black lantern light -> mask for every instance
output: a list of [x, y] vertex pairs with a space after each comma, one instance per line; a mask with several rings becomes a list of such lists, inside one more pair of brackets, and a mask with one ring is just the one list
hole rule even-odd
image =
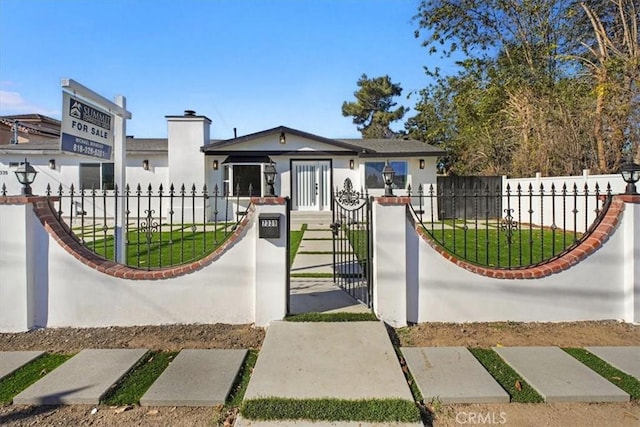
[[275, 178], [277, 173], [276, 169], [273, 163], [273, 161], [264, 167], [264, 174], [267, 185], [267, 192], [266, 196], [275, 197], [274, 186]]
[[385, 191], [384, 196], [393, 196], [392, 187], [393, 179], [395, 175], [395, 171], [390, 165], [388, 161], [387, 161], [382, 171], [382, 174], [385, 186]]
[[622, 165], [621, 172], [623, 179], [627, 184], [626, 189], [624, 194], [629, 195], [638, 195], [635, 183], [640, 180], [640, 165], [633, 163], [630, 159]]
[[19, 166], [16, 170], [15, 173], [19, 183], [23, 185], [22, 192], [23, 195], [28, 196], [32, 195], [32, 190], [30, 185], [33, 183], [38, 172], [30, 165], [26, 158], [25, 159], [24, 163]]

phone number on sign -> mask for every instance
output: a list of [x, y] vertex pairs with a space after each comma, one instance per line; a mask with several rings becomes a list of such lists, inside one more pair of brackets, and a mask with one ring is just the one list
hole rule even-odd
[[80, 144], [73, 144], [73, 151], [79, 153], [103, 158], [105, 153], [103, 149], [100, 149], [92, 147], [88, 147], [84, 145]]

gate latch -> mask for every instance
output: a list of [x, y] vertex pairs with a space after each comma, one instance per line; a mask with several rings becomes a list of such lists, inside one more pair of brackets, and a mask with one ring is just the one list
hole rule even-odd
[[341, 225], [341, 223], [339, 222], [333, 222], [335, 223], [331, 223], [329, 227], [330, 227], [334, 236], [334, 237], [338, 235], [338, 231]]

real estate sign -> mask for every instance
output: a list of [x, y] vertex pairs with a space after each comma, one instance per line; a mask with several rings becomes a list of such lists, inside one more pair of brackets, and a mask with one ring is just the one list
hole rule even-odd
[[63, 91], [63, 108], [61, 130], [61, 151], [72, 153], [98, 159], [113, 160], [114, 129], [114, 118], [112, 114], [75, 97], [68, 93]]

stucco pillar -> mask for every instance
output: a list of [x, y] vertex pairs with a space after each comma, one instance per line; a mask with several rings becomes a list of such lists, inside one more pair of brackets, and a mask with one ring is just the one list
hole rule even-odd
[[[287, 284], [288, 277], [287, 246], [287, 200], [282, 197], [269, 197], [265, 198], [252, 198], [251, 201], [256, 210], [255, 234], [256, 239], [255, 252], [255, 326], [267, 326], [272, 320], [281, 320], [286, 316], [288, 291]], [[279, 222], [280, 228], [279, 237], [260, 237], [260, 215], [269, 217], [271, 222], [276, 217]]]
[[46, 321], [46, 297], [48, 261], [47, 255], [48, 247], [48, 236], [43, 230], [33, 210], [33, 204], [38, 198], [30, 198], [19, 196], [0, 198], [0, 332], [20, 332], [27, 331]]
[[407, 205], [411, 202], [409, 197], [377, 197], [373, 204], [373, 293], [374, 311], [379, 318], [394, 327], [402, 327], [407, 325], [407, 287], [413, 281], [407, 276], [411, 273], [408, 267], [411, 263], [411, 256], [408, 252], [407, 229]]
[[640, 323], [640, 196], [623, 196], [616, 196], [622, 198], [625, 203], [625, 208], [622, 226], [621, 225], [624, 237], [624, 265], [624, 321], [632, 323]]

